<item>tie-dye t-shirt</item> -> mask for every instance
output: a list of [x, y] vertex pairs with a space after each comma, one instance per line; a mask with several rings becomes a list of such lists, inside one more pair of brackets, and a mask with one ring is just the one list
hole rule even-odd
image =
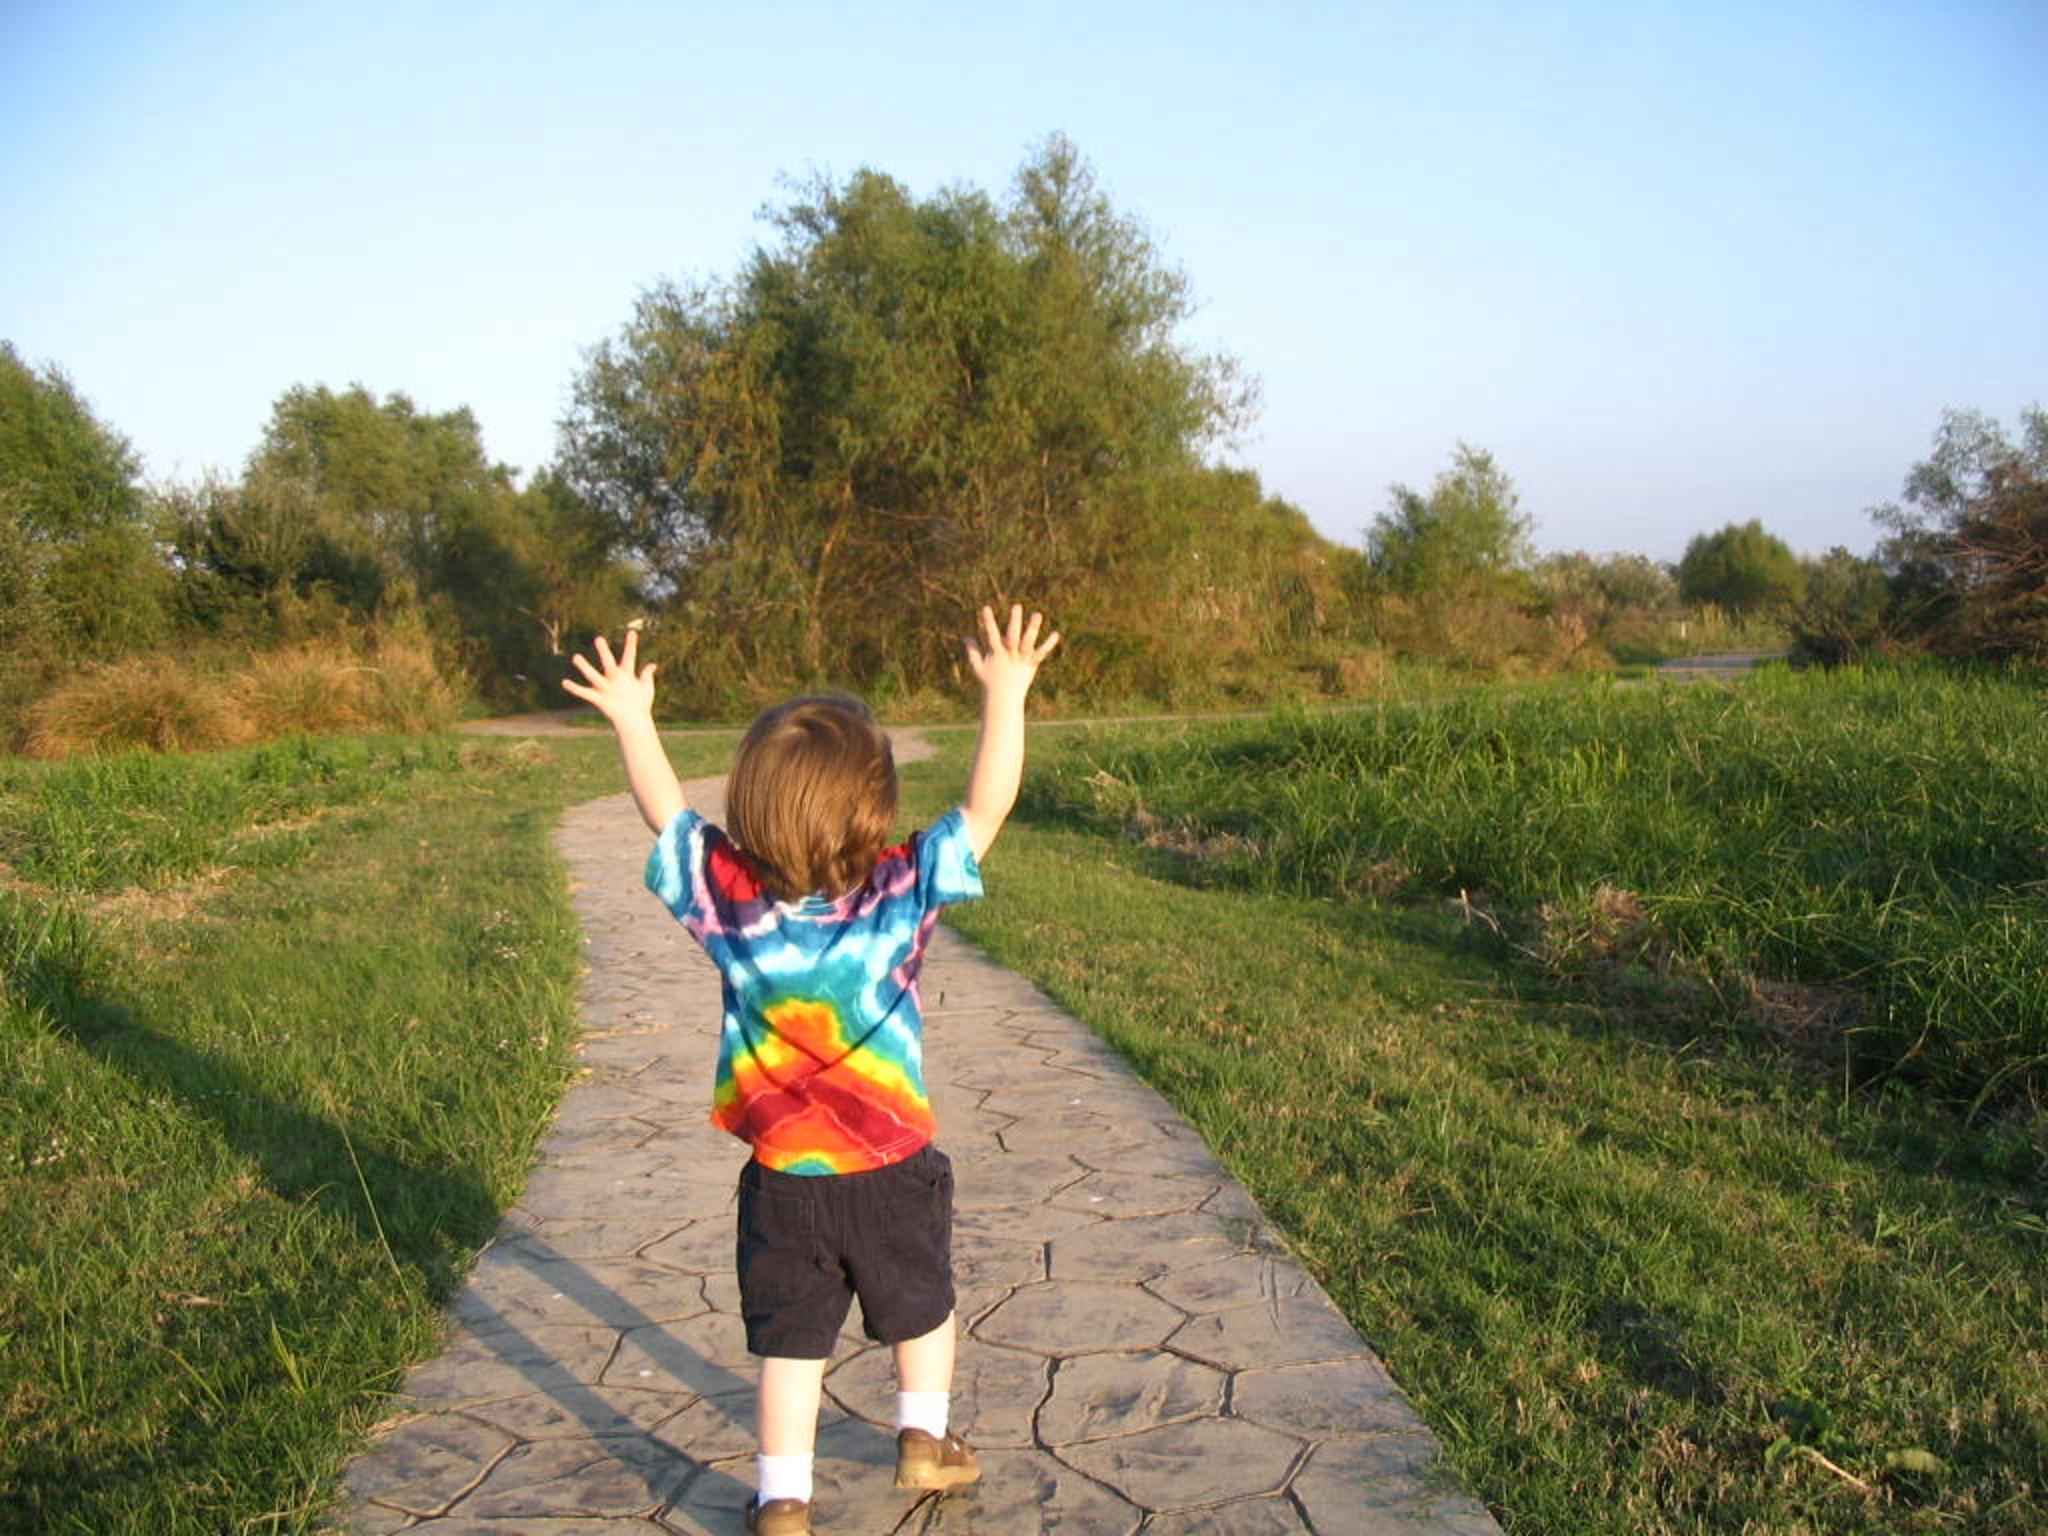
[[935, 1124], [922, 1070], [922, 1024], [917, 975], [941, 906], [981, 895], [981, 879], [961, 812], [956, 809], [923, 833], [884, 851], [865, 885], [839, 898], [778, 902], [763, 889], [747, 861], [719, 828], [686, 809], [662, 832], [646, 864], [646, 883], [705, 949], [722, 974], [723, 1016], [711, 1116], [713, 1123], [750, 1143], [760, 1164], [789, 1173], [827, 1175], [874, 1169], [906, 1159], [933, 1138]]

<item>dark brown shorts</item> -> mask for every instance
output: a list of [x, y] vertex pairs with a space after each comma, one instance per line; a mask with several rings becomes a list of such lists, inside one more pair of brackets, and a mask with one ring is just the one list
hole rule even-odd
[[737, 1266], [748, 1351], [758, 1356], [810, 1359], [829, 1358], [854, 1296], [860, 1299], [865, 1334], [888, 1345], [929, 1334], [953, 1311], [955, 1300], [950, 1258], [954, 1182], [949, 1159], [929, 1143], [909, 1158], [881, 1169], [851, 1174], [811, 1176], [782, 1173], [749, 1161], [740, 1174]]

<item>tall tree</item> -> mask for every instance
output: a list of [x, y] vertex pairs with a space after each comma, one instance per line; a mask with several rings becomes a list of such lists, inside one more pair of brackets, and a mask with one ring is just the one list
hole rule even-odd
[[0, 489], [6, 493], [9, 515], [44, 538], [71, 537], [91, 529], [135, 523], [140, 514], [139, 463], [126, 438], [96, 418], [66, 375], [53, 364], [33, 370], [21, 358], [11, 342], [0, 340]]
[[54, 365], [29, 368], [10, 342], [0, 341], [0, 525], [0, 596], [17, 610], [0, 632], [14, 632], [11, 643], [42, 645], [35, 637], [62, 634], [67, 645], [101, 656], [146, 647], [166, 630], [169, 575], [150, 527], [148, 505], [137, 482], [140, 464], [124, 436], [97, 419], [65, 374]]
[[2017, 439], [1984, 413], [1962, 410], [1945, 411], [1929, 458], [1913, 466], [1906, 483], [1903, 503], [1874, 508], [1873, 518], [1889, 532], [1878, 553], [1891, 577], [1895, 608], [1901, 621], [1928, 634], [1941, 649], [1962, 653], [2048, 661], [2048, 410], [2036, 406], [2022, 412]]
[[1800, 599], [1804, 582], [1804, 569], [1786, 542], [1765, 530], [1759, 519], [1740, 524], [1729, 524], [1714, 532], [1699, 534], [1689, 541], [1677, 569], [1679, 596], [1689, 602], [1715, 604], [1742, 614], [1786, 609]]
[[1426, 496], [1399, 482], [1390, 489], [1390, 503], [1366, 534], [1367, 555], [1375, 579], [1383, 589], [1404, 594], [1448, 591], [1496, 577], [1530, 563], [1533, 520], [1522, 512], [1513, 482], [1487, 451], [1460, 442], [1450, 467], [1439, 474]]
[[1026, 161], [1005, 201], [965, 187], [918, 199], [885, 174], [863, 169], [841, 185], [815, 181], [770, 217], [776, 236], [729, 283], [651, 288], [622, 334], [592, 353], [562, 432], [564, 473], [609, 518], [709, 644], [711, 657], [747, 672], [931, 682], [946, 674], [961, 613], [1008, 594], [1069, 593], [1125, 580], [1185, 512], [1169, 493], [1248, 412], [1252, 397], [1229, 360], [1192, 354], [1175, 337], [1189, 307], [1185, 278], [1165, 265], [1139, 225], [1116, 212], [1071, 144], [1055, 137]]
[[360, 384], [338, 394], [324, 386], [295, 386], [278, 399], [244, 478], [240, 536], [243, 547], [297, 556], [300, 579], [323, 576], [369, 607], [401, 583], [423, 592], [430, 584], [445, 545], [467, 524], [485, 515], [494, 499], [511, 489], [512, 471], [489, 460], [476, 419], [466, 406], [442, 413], [424, 412], [400, 391], [379, 398]]

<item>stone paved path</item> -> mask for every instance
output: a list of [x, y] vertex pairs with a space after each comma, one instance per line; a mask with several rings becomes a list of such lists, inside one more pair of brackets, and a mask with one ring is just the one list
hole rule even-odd
[[[1186, 1124], [1079, 1021], [941, 927], [924, 970], [928, 1079], [958, 1188], [955, 1249], [962, 1329], [953, 1422], [983, 1453], [983, 1485], [946, 1498], [893, 1489], [893, 1387], [888, 1352], [860, 1337], [857, 1308], [826, 1377], [813, 1521], [826, 1536], [1024, 1536], [1028, 1533], [1256, 1536], [1473, 1536], [1498, 1530], [1482, 1506], [1443, 1488], [1432, 1467], [1436, 1445], [1377, 1361]], [[752, 1484], [754, 1372], [743, 1346], [733, 1271], [734, 1187], [746, 1148], [705, 1123], [719, 1006], [716, 972], [639, 882], [648, 839], [625, 795], [571, 810], [558, 835], [587, 939], [582, 1079], [569, 1090], [525, 1192], [454, 1305], [449, 1347], [408, 1378], [406, 1410], [348, 1470], [341, 1526], [351, 1532], [486, 1536], [736, 1535]], [[692, 781], [690, 802], [716, 815], [723, 784]]]

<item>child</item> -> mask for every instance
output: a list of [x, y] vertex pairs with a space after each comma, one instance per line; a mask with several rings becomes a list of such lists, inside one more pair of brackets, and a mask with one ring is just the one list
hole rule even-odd
[[748, 1351], [760, 1357], [758, 1488], [745, 1527], [766, 1536], [808, 1533], [815, 1431], [824, 1367], [854, 1295], [868, 1336], [892, 1346], [899, 1389], [897, 1487], [949, 1490], [979, 1479], [975, 1453], [946, 1425], [955, 1345], [950, 1249], [952, 1182], [949, 1160], [930, 1143], [935, 1126], [923, 1078], [917, 973], [940, 906], [980, 895], [979, 863], [1015, 804], [1024, 756], [1024, 697], [1059, 635], [1040, 641], [1041, 616], [1013, 605], [1004, 630], [987, 607], [979, 613], [983, 645], [966, 642], [967, 661], [983, 689], [982, 722], [964, 803], [903, 845], [883, 847], [896, 812], [897, 786], [890, 743], [865, 706], [846, 696], [803, 697], [763, 713], [742, 741], [728, 785], [730, 836], [690, 811], [652, 723], [655, 666], [636, 669], [637, 636], [630, 632], [616, 661], [604, 637], [595, 642], [600, 666], [572, 658], [585, 683], [565, 680], [566, 691], [598, 707], [614, 726], [635, 804], [657, 837], [646, 881], [721, 969], [724, 1013], [711, 1119], [754, 1147], [739, 1182], [738, 1272]]

